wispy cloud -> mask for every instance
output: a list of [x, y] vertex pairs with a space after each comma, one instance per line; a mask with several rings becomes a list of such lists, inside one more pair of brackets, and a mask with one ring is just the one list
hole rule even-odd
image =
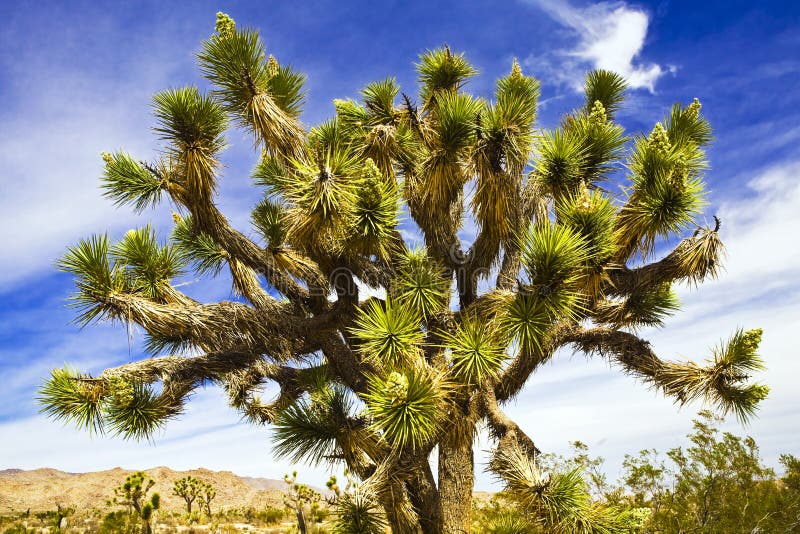
[[654, 93], [656, 81], [665, 73], [673, 69], [641, 60], [640, 55], [645, 44], [650, 20], [647, 12], [620, 2], [603, 2], [583, 7], [576, 7], [559, 0], [528, 0], [533, 4], [541, 8], [555, 20], [570, 30], [575, 40], [572, 48], [549, 55], [528, 57], [526, 62], [529, 66], [546, 70], [548, 75], [576, 89], [581, 87], [584, 73], [587, 67], [606, 69], [616, 72], [625, 77], [632, 88], [644, 88]]

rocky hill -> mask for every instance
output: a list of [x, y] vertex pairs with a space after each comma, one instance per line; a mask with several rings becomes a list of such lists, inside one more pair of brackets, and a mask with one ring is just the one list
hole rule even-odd
[[[80, 510], [106, 507], [106, 501], [113, 496], [113, 489], [123, 483], [127, 475], [133, 471], [117, 468], [104, 471], [85, 473], [68, 473], [53, 469], [45, 468], [32, 470], [9, 469], [0, 471], [0, 514], [27, 511], [36, 512], [56, 509], [57, 505], [74, 506]], [[214, 510], [247, 507], [282, 506], [282, 490], [285, 485], [282, 480], [246, 477], [241, 477], [231, 472], [200, 469], [185, 471], [175, 471], [166, 467], [157, 467], [144, 470], [156, 482], [152, 490], [161, 493], [162, 510], [182, 510], [184, 501], [171, 493], [174, 480], [190, 475], [211, 483], [217, 489], [217, 496], [212, 505]]]

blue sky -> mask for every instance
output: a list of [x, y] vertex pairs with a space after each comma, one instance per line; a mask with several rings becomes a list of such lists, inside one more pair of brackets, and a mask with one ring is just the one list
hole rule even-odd
[[[724, 428], [754, 435], [771, 465], [780, 452], [800, 453], [800, 389], [794, 384], [800, 372], [794, 331], [800, 322], [800, 88], [800, 5], [789, 2], [564, 2], [532, 0], [501, 2], [203, 2], [182, 3], [0, 2], [0, 221], [5, 232], [0, 277], [0, 468], [49, 466], [76, 472], [118, 466], [228, 469], [243, 474], [280, 477], [289, 467], [271, 458], [267, 430], [247, 427], [212, 388], [197, 395], [184, 418], [169, 426], [153, 445], [89, 436], [40, 417], [34, 400], [36, 387], [52, 368], [68, 362], [92, 372], [139, 357], [140, 336], [106, 324], [79, 331], [65, 302], [73, 283], [52, 266], [67, 245], [94, 232], [120, 233], [148, 222], [165, 229], [169, 220], [168, 204], [139, 216], [112, 207], [99, 194], [100, 151], [122, 148], [145, 159], [157, 148], [149, 107], [153, 92], [190, 83], [203, 85], [192, 56], [213, 29], [215, 11], [228, 11], [240, 25], [259, 27], [272, 54], [309, 74], [305, 124], [313, 124], [332, 114], [332, 99], [353, 96], [365, 83], [393, 74], [407, 92], [416, 90], [413, 63], [421, 51], [446, 43], [467, 55], [482, 73], [469, 86], [474, 93], [489, 96], [496, 78], [507, 72], [514, 57], [543, 83], [539, 128], [551, 127], [581, 100], [576, 89], [586, 70], [595, 67], [613, 68], [628, 77], [634, 87], [619, 118], [630, 131], [649, 131], [675, 101], [686, 103], [699, 96], [717, 137], [710, 153], [708, 218], [715, 213], [723, 218], [722, 234], [728, 246], [727, 273], [696, 291], [681, 287], [683, 309], [663, 331], [645, 333], [662, 356], [703, 359], [711, 346], [738, 327], [764, 327], [763, 354], [770, 369], [762, 377], [773, 389], [758, 418], [747, 430], [730, 421]], [[615, 477], [623, 455], [649, 446], [663, 450], [679, 444], [699, 406], [678, 407], [602, 362], [564, 354], [542, 370], [509, 409], [543, 449], [564, 453], [568, 440], [581, 439], [608, 460], [609, 475]], [[234, 131], [225, 155], [220, 204], [238, 226], [246, 228], [249, 207], [258, 197], [247, 176], [255, 160], [250, 141]], [[230, 297], [223, 282], [190, 284], [188, 291], [206, 300]], [[325, 470], [303, 470], [308, 480], [321, 484]], [[489, 477], [480, 475], [478, 488], [492, 488]]]

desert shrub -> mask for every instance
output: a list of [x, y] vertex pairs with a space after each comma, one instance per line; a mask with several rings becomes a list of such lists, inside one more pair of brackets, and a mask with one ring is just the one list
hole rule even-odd
[[138, 523], [133, 516], [125, 511], [115, 511], [109, 513], [104, 516], [98, 530], [98, 534], [136, 534], [138, 531]]
[[260, 518], [264, 523], [269, 524], [274, 524], [278, 523], [284, 519], [286, 515], [285, 509], [268, 506], [259, 514]]

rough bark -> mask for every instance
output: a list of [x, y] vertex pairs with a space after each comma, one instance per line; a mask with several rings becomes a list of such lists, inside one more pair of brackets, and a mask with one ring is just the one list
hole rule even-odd
[[419, 517], [419, 525], [423, 534], [442, 534], [442, 509], [436, 482], [427, 459], [425, 457], [418, 465], [407, 482], [409, 497]]
[[474, 461], [471, 435], [464, 436], [464, 426], [458, 425], [447, 434], [443, 438], [439, 444], [439, 493], [441, 501], [442, 515], [441, 534], [469, 534], [471, 530], [471, 507], [474, 478]]

